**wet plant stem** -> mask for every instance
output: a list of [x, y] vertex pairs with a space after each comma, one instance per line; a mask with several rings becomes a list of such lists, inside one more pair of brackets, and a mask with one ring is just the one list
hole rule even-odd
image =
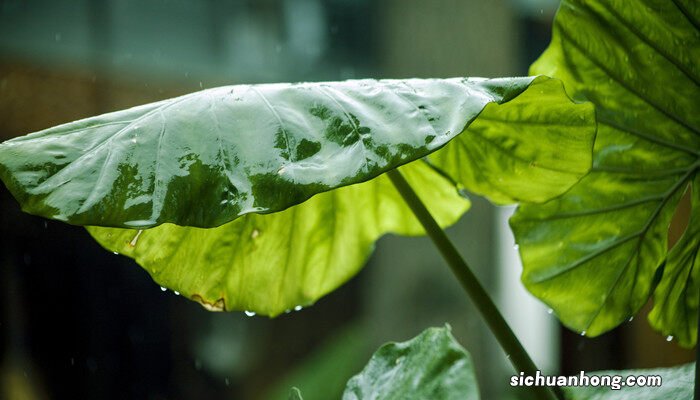
[[[485, 290], [462, 257], [400, 172], [395, 169], [386, 173], [402, 197], [419, 221], [432, 241], [439, 251], [464, 289], [467, 293], [503, 349], [516, 371], [521, 372], [528, 376], [535, 376], [538, 369]], [[537, 399], [562, 400], [564, 396], [548, 387], [532, 386], [530, 388]]]

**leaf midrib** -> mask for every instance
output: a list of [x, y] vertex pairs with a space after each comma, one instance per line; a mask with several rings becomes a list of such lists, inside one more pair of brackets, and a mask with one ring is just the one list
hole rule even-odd
[[623, 237], [617, 240], [609, 246], [589, 254], [573, 263], [569, 265], [548, 274], [544, 273], [540, 274], [534, 279], [529, 279], [530, 282], [537, 283], [542, 283], [569, 272], [575, 269], [593, 259], [635, 238], [640, 237], [636, 252], [637, 254], [639, 250], [639, 245], [648, 231], [652, 224], [668, 201], [683, 184], [687, 182], [700, 166], [700, 161], [698, 161], [688, 170], [686, 174], [682, 177], [668, 190], [664, 194], [659, 204], [652, 213], [643, 227], [638, 231]]
[[638, 131], [633, 129], [629, 126], [622, 126], [612, 119], [610, 119], [599, 113], [596, 117], [598, 124], [602, 124], [618, 130], [632, 135], [648, 141], [654, 143], [690, 154], [698, 158], [700, 157], [700, 151], [670, 142], [662, 138]]

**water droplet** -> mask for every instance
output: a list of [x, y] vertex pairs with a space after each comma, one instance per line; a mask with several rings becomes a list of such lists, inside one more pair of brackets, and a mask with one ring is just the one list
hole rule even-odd
[[200, 89], [203, 88], [203, 84], [200, 80], [199, 85]]
[[116, 251], [113, 251], [114, 256], [115, 255], [119, 255], [120, 254]]
[[75, 360], [72, 356], [70, 359], [70, 363], [72, 367], [73, 366], [75, 365]]
[[252, 311], [246, 311], [248, 310], [244, 311], [245, 315], [249, 317], [252, 317], [256, 315], [256, 313]]
[[155, 225], [155, 221], [149, 220], [131, 220], [133, 221], [128, 221], [124, 223], [125, 226], [133, 228], [148, 227]]
[[173, 293], [177, 296], [179, 296], [181, 294], [177, 291], [173, 291]]
[[254, 239], [258, 237], [260, 232], [259, 231], [258, 229], [254, 229], [251, 233], [250, 237], [252, 238], [250, 239]]
[[287, 309], [283, 312], [285, 312], [285, 314], [289, 314], [292, 310], [291, 309]]
[[511, 355], [510, 354], [506, 354], [506, 358], [510, 360], [511, 359]]
[[294, 307], [294, 311], [300, 311], [304, 308], [300, 305], [298, 305]]
[[553, 314], [553, 309], [549, 308], [547, 311], [548, 314]]
[[631, 316], [628, 320], [628, 322], [632, 322], [634, 318], [634, 316]]
[[225, 381], [226, 386], [229, 386], [230, 384], [229, 378], [226, 378]]
[[517, 244], [515, 244], [513, 248], [517, 251], [519, 249], [519, 245]]
[[160, 287], [161, 291], [165, 291], [163, 292], [167, 291], [167, 288], [162, 286]]
[[666, 337], [666, 341], [669, 342], [671, 342], [672, 341], [674, 337], [671, 335], [670, 335]]
[[44, 225], [44, 229], [47, 229], [48, 228], [48, 224], [47, 221], [45, 221], [43, 223]]
[[586, 331], [585, 330], [581, 332], [580, 335], [581, 336], [585, 336], [586, 335]]
[[395, 364], [397, 364], [397, 365], [401, 363], [403, 361], [404, 357], [400, 357], [395, 360]]

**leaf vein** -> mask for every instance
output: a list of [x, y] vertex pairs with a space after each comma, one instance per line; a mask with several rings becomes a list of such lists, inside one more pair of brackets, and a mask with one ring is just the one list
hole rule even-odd
[[590, 60], [597, 68], [629, 92], [655, 109], [668, 117], [695, 134], [700, 136], [700, 131], [672, 112], [659, 105], [653, 100], [645, 96], [634, 87], [605, 67], [601, 61], [594, 57], [593, 53], [589, 51], [582, 45], [573, 38], [575, 37], [567, 31], [565, 26], [560, 24], [559, 31], [562, 35], [564, 39], [568, 40], [576, 48]]

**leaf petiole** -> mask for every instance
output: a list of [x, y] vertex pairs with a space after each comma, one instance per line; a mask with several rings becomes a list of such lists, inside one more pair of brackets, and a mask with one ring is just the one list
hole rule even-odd
[[[427, 209], [418, 196], [398, 170], [394, 169], [386, 173], [389, 178], [411, 210], [417, 218], [434, 244], [437, 248], [473, 302], [516, 370], [531, 376], [535, 375], [538, 369], [485, 290], [462, 257]], [[561, 394], [547, 387], [533, 386], [530, 388], [537, 399], [562, 400]]]

